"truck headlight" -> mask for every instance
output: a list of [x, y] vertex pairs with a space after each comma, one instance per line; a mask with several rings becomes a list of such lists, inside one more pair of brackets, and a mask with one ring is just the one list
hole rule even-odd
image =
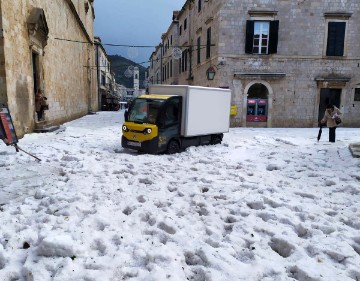
[[128, 131], [128, 129], [124, 124], [122, 127], [123, 132], [124, 131]]
[[144, 130], [144, 134], [147, 135], [151, 134], [152, 130], [149, 128]]

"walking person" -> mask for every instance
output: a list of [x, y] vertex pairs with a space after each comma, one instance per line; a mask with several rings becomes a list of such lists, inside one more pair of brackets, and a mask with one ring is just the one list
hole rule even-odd
[[335, 106], [331, 104], [328, 104], [325, 111], [324, 116], [320, 122], [322, 124], [326, 124], [329, 129], [329, 142], [335, 142], [336, 136], [335, 131], [338, 125], [335, 120], [338, 117], [342, 114], [340, 110]]
[[43, 121], [44, 119], [44, 107], [42, 106], [46, 105], [46, 101], [47, 99], [43, 94], [41, 89], [38, 89], [35, 96], [35, 110], [37, 114], [38, 121]]

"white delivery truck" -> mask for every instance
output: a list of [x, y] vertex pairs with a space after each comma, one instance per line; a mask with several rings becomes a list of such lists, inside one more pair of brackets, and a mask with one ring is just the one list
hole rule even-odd
[[196, 145], [215, 144], [221, 143], [224, 133], [229, 131], [231, 95], [231, 91], [227, 89], [182, 85], [153, 85], [149, 87], [149, 94], [140, 96], [133, 101], [126, 115], [125, 122], [122, 127], [122, 147], [150, 153], [161, 153], [166, 152], [170, 154], [176, 153], [190, 146]]

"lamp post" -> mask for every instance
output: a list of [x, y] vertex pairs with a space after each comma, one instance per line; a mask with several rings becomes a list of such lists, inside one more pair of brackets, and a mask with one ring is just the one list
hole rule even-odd
[[216, 72], [215, 68], [212, 66], [211, 66], [207, 69], [206, 74], [208, 80], [213, 80], [215, 76]]

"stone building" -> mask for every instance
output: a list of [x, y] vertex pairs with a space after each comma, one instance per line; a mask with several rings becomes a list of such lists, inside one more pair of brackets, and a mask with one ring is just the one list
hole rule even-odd
[[94, 37], [95, 49], [95, 54], [96, 72], [98, 89], [97, 91], [98, 93], [99, 109], [104, 110], [114, 110], [114, 108], [117, 108], [119, 97], [115, 94], [116, 90], [115, 85], [115, 74], [111, 72], [111, 63], [105, 50], [101, 42], [100, 37]]
[[[0, 102], [8, 105], [18, 136], [22, 137], [25, 133], [30, 132], [37, 128], [46, 126], [50, 123], [57, 125], [86, 115], [90, 111], [98, 109], [98, 103], [96, 93], [96, 77], [92, 69], [95, 64], [94, 55], [93, 39], [94, 13], [93, 0], [22, 0], [14, 2], [13, 0], [0, 0]], [[48, 99], [49, 108], [44, 116], [46, 121], [38, 122], [35, 112], [35, 91], [41, 88]]]
[[344, 126], [360, 127], [360, 31], [360, 19], [357, 15], [360, 11], [360, 2], [356, 0], [343, 1], [339, 0], [286, 1], [274, 0], [266, 1], [216, 0], [187, 0], [171, 24], [177, 24], [179, 46], [183, 51], [180, 63], [180, 74], [174, 78], [160, 82], [168, 84], [174, 83], [228, 88], [232, 89], [232, 103], [234, 111], [231, 121], [231, 126], [268, 127], [315, 127], [322, 116], [327, 103], [334, 103], [343, 113]]
[[[149, 74], [148, 82], [152, 84], [178, 84], [179, 74], [179, 64], [181, 63], [179, 59], [174, 58], [174, 46], [179, 46], [179, 37], [178, 12], [175, 11], [173, 14], [172, 22], [166, 32], [162, 34], [162, 39], [161, 43], [157, 46], [155, 51], [152, 54], [150, 59]], [[180, 59], [181, 57], [181, 49], [177, 48], [175, 49], [175, 53], [178, 49], [180, 52]]]

